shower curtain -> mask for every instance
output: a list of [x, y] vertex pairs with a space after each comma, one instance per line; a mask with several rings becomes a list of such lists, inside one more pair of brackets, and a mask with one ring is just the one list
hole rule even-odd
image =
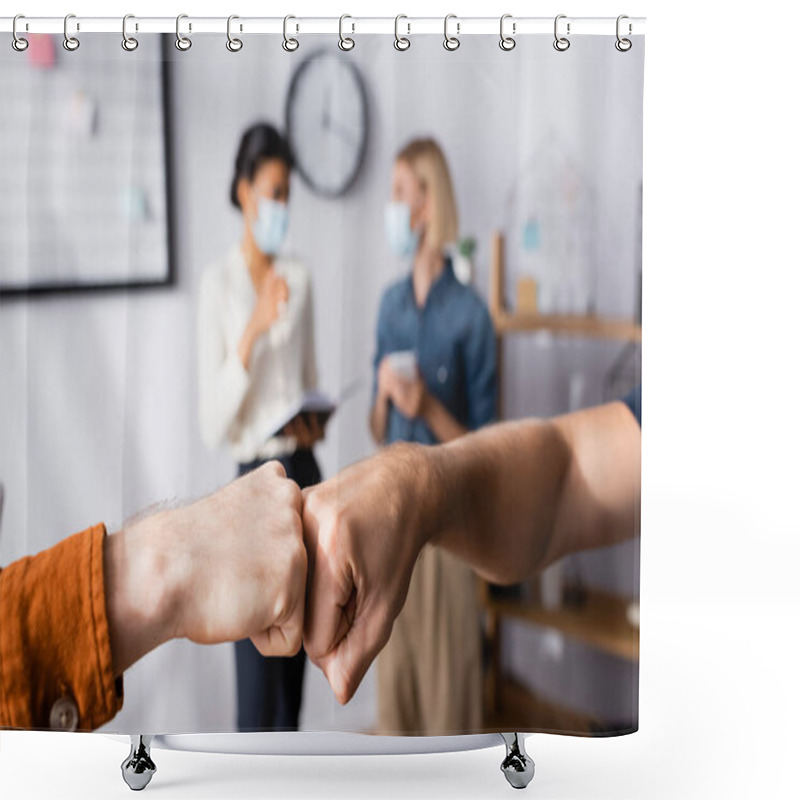
[[[336, 480], [345, 468], [405, 441], [427, 448], [508, 420], [550, 420], [610, 405], [641, 426], [641, 288], [643, 36], [626, 51], [613, 35], [587, 36], [521, 36], [498, 48], [498, 35], [459, 36], [452, 21], [448, 47], [438, 35], [392, 37], [378, 34], [288, 35], [205, 34], [145, 35], [121, 48], [119, 34], [70, 32], [80, 46], [64, 48], [59, 34], [28, 33], [26, 48], [0, 47], [0, 565], [0, 598], [10, 604], [35, 599], [2, 624], [0, 676], [19, 658], [11, 635], [26, 641], [25, 621], [49, 614], [18, 565], [93, 527], [95, 547], [149, 517], [186, 508], [275, 460], [300, 487]], [[88, 667], [110, 707], [93, 728], [113, 732], [203, 733], [248, 730], [344, 731], [400, 735], [443, 735], [505, 730], [601, 735], [633, 732], [638, 726], [639, 484], [612, 541], [602, 538], [603, 520], [580, 517], [583, 546], [531, 573], [493, 582], [461, 557], [431, 543], [421, 549], [391, 631], [345, 704], [320, 664], [306, 654], [263, 656], [248, 635], [208, 645], [184, 636], [159, 643], [115, 676], [111, 611], [96, 559], [88, 613], [106, 614], [86, 640], [106, 658]], [[32, 728], [87, 729], [81, 689], [63, 681], [36, 694], [47, 715]], [[77, 604], [86, 589], [73, 560], [63, 583]], [[44, 648], [74, 659], [63, 643], [45, 642]], [[5, 684], [3, 706], [20, 707]]]

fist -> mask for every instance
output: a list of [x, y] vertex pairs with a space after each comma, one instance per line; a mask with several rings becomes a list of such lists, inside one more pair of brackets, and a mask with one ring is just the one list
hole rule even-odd
[[176, 532], [172, 554], [180, 576], [176, 635], [205, 645], [250, 637], [262, 655], [289, 656], [298, 652], [302, 642], [307, 562], [301, 523], [302, 494], [296, 484], [286, 478], [284, 468], [277, 462], [269, 462], [194, 504], [168, 512], [173, 518], [168, 522]]
[[388, 641], [395, 619], [404, 605], [413, 568], [425, 540], [423, 522], [427, 516], [425, 494], [433, 482], [420, 446], [393, 445], [372, 458], [349, 467], [334, 478], [305, 491], [303, 513], [304, 533], [309, 563], [304, 644], [310, 659], [322, 669], [340, 703], [346, 703], [352, 697], [373, 660]]

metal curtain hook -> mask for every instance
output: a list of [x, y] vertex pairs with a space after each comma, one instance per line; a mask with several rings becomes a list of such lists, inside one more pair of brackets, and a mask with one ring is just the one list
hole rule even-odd
[[[343, 24], [345, 19], [353, 20], [349, 14], [343, 14], [339, 20], [339, 40], [338, 45], [341, 50], [345, 51], [349, 51], [353, 49], [355, 45], [354, 39], [350, 37], [345, 37], [343, 34]], [[355, 23], [351, 23], [353, 33], [355, 30]]]
[[[567, 15], [560, 14], [555, 17], [554, 24], [554, 35], [555, 39], [553, 45], [556, 50], [563, 52], [569, 49], [571, 43], [568, 38], [559, 35], [558, 27], [560, 19], [567, 19]], [[569, 35], [571, 26], [569, 22], [567, 22], [566, 31], [567, 35]]]
[[446, 50], [451, 51], [457, 50], [460, 45], [460, 41], [457, 36], [460, 32], [460, 22], [456, 21], [456, 36], [449, 36], [448, 29], [449, 20], [458, 18], [455, 14], [447, 14], [444, 20], [444, 38], [443, 45]]
[[[138, 39], [127, 34], [127, 23], [129, 19], [134, 19], [134, 15], [130, 14], [126, 14], [123, 18], [122, 25], [122, 40], [121, 45], [124, 50], [131, 52], [137, 49], [138, 45]], [[136, 26], [136, 30], [138, 30], [138, 23]]]
[[[502, 50], [507, 51], [513, 50], [516, 44], [516, 40], [511, 36], [504, 34], [504, 24], [506, 19], [512, 19], [512, 14], [503, 14], [500, 20], [500, 40], [499, 45]], [[516, 34], [516, 23], [512, 21], [512, 33]]]
[[[69, 20], [75, 18], [76, 14], [67, 14], [64, 19], [64, 39], [62, 43], [64, 48], [68, 51], [72, 52], [78, 49], [80, 42], [76, 37], [70, 35], [68, 31]], [[80, 30], [78, 22], [76, 24], [76, 30]]]
[[[408, 50], [411, 44], [410, 39], [406, 37], [401, 37], [399, 34], [399, 21], [402, 19], [408, 19], [406, 15], [402, 14], [395, 17], [395, 36], [394, 47], [399, 51], [403, 51]], [[410, 34], [410, 23], [407, 22], [407, 33]]]
[[[288, 36], [288, 21], [296, 19], [293, 15], [288, 15], [284, 18], [283, 29], [283, 39], [282, 48], [288, 52], [293, 52], [297, 50], [299, 46], [299, 41], [295, 38]], [[297, 30], [299, 30], [299, 26], [297, 26]]]
[[[626, 15], [621, 15], [617, 17], [616, 26], [616, 37], [615, 48], [621, 52], [626, 52], [630, 50], [632, 46], [632, 41], [627, 38], [622, 38], [620, 33], [621, 27], [621, 20], [630, 18]], [[628, 33], [632, 34], [632, 26], [629, 22], [628, 27]]]
[[[176, 38], [175, 45], [178, 50], [182, 51], [186, 51], [192, 47], [192, 40], [189, 38], [181, 34], [180, 27], [181, 20], [188, 18], [188, 14], [179, 14], [176, 19]], [[191, 22], [189, 25], [189, 30], [191, 33]]]
[[19, 36], [17, 29], [19, 19], [25, 19], [24, 15], [19, 14], [14, 16], [12, 26], [12, 46], [15, 51], [22, 52], [28, 48], [29, 44], [27, 39]]
[[[242, 40], [232, 36], [231, 28], [231, 24], [234, 19], [239, 19], [238, 15], [229, 15], [227, 22], [227, 38], [226, 47], [231, 52], [237, 52], [241, 50], [243, 46]], [[240, 31], [243, 29], [240, 25]]]

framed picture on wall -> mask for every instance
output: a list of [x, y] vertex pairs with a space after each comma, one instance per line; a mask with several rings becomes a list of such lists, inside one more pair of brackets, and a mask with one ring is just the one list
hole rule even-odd
[[0, 297], [29, 297], [57, 293], [167, 286], [174, 283], [170, 134], [169, 59], [162, 56], [168, 37], [143, 39], [136, 52], [128, 52], [119, 46], [119, 37], [110, 34], [90, 36], [81, 45], [82, 59], [63, 49], [58, 35], [31, 34], [29, 49], [4, 62], [0, 78], [0, 102], [15, 112], [0, 114], [0, 137], [5, 145], [0, 153]]

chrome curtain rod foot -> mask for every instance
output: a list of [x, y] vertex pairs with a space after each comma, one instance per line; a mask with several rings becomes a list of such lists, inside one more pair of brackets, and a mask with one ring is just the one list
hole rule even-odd
[[535, 771], [535, 764], [525, 751], [523, 734], [515, 733], [501, 733], [506, 747], [506, 756], [500, 767], [510, 785], [517, 789], [525, 789], [533, 778]]
[[134, 791], [140, 791], [148, 785], [157, 768], [150, 755], [150, 745], [153, 735], [131, 735], [131, 749], [129, 755], [121, 765], [122, 775], [127, 785]]

